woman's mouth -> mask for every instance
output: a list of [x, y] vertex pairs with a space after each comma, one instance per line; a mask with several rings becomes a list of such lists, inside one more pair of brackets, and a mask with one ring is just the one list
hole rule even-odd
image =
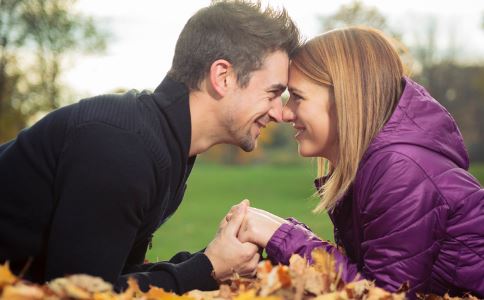
[[300, 137], [304, 132], [306, 130], [302, 129], [301, 130], [297, 130], [296, 134], [293, 136], [296, 138]]
[[305, 127], [299, 126], [294, 125], [294, 129], [296, 130], [296, 134], [293, 136], [296, 138], [300, 137], [305, 131]]

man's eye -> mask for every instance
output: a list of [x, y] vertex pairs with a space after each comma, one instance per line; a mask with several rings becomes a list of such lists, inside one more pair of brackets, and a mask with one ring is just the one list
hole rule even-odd
[[270, 92], [268, 96], [269, 99], [272, 100], [273, 100], [279, 97], [279, 93], [277, 92]]

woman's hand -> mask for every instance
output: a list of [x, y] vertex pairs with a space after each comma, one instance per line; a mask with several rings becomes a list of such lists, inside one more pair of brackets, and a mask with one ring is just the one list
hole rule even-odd
[[290, 223], [282, 218], [263, 210], [251, 207], [249, 207], [246, 214], [245, 218], [239, 230], [237, 237], [242, 242], [249, 242], [257, 245], [261, 247], [265, 248], [270, 239], [280, 226], [285, 223]]

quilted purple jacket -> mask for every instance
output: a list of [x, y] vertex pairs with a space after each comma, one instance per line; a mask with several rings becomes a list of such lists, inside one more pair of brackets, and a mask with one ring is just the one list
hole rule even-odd
[[[343, 279], [347, 282], [353, 280], [358, 273], [366, 279], [374, 280], [376, 285], [390, 291], [397, 291], [404, 281], [410, 283], [409, 297], [414, 298], [415, 292], [458, 295], [468, 292], [479, 297], [484, 297], [484, 191], [477, 180], [467, 172], [469, 162], [462, 137], [453, 118], [424, 88], [405, 77], [405, 87], [397, 108], [383, 129], [374, 139], [365, 153], [352, 186], [329, 214], [334, 225], [335, 240], [339, 247], [318, 239], [307, 227], [293, 219], [279, 228], [268, 243], [266, 251], [273, 262], [286, 264], [294, 252], [306, 257], [311, 261], [310, 254], [313, 249], [321, 247], [334, 253], [338, 264], [343, 267]], [[316, 182], [322, 184], [323, 178]]]

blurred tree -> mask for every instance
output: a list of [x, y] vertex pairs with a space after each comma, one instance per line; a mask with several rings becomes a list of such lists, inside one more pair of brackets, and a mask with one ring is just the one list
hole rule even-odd
[[460, 65], [454, 62], [443, 61], [427, 67], [427, 73], [432, 79], [426, 87], [434, 98], [444, 105], [455, 119], [462, 133], [467, 146], [471, 161], [484, 161], [484, 122], [481, 120], [484, 115], [484, 65]]
[[25, 40], [25, 35], [20, 29], [21, 9], [21, 5], [20, 1], [10, 0], [0, 0], [0, 142], [6, 138], [14, 135], [18, 128], [22, 128], [24, 124], [24, 116], [18, 108], [18, 103], [15, 103], [15, 99], [18, 99], [18, 85], [24, 76], [17, 67], [17, 57], [16, 53], [19, 45], [23, 44]]
[[364, 5], [361, 0], [355, 0], [346, 5], [342, 5], [334, 14], [330, 15], [319, 16], [318, 18], [321, 24], [321, 30], [324, 32], [335, 29], [350, 26], [368, 26], [382, 31], [387, 36], [399, 53], [405, 65], [407, 73], [412, 69], [413, 61], [412, 57], [410, 56], [406, 47], [401, 43], [402, 37], [402, 33], [390, 26], [386, 18], [376, 7]]
[[27, 119], [38, 111], [47, 111], [58, 107], [66, 89], [60, 81], [64, 63], [67, 56], [74, 53], [91, 53], [105, 50], [107, 35], [95, 26], [93, 19], [76, 12], [74, 8], [77, 0], [0, 0], [0, 120], [0, 142], [13, 137], [17, 131], [25, 126]]
[[401, 34], [389, 25], [384, 15], [378, 11], [376, 7], [364, 5], [362, 1], [356, 0], [346, 5], [342, 5], [335, 14], [326, 16], [320, 16], [318, 17], [322, 25], [322, 32], [342, 27], [353, 25], [363, 25], [376, 28], [397, 39], [401, 39]]

